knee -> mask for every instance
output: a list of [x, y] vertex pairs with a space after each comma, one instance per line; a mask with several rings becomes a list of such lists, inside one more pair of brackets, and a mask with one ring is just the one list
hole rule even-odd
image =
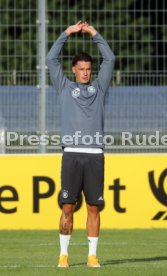
[[92, 205], [87, 205], [87, 209], [89, 217], [90, 216], [99, 216], [99, 211], [98, 206]]
[[75, 204], [63, 204], [63, 211], [64, 215], [68, 217], [69, 216], [73, 215], [75, 208]]

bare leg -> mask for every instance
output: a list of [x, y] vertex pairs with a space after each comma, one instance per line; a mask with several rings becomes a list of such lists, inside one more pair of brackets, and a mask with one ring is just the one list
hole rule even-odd
[[62, 214], [60, 220], [59, 228], [60, 230], [60, 234], [65, 235], [70, 235], [72, 234], [73, 226], [73, 215], [75, 208], [75, 204], [63, 204]]
[[100, 222], [100, 216], [98, 206], [92, 205], [87, 204], [87, 209], [88, 213], [87, 220], [87, 233], [88, 237], [97, 237], [99, 236]]
[[60, 236], [59, 234], [60, 242], [60, 254], [59, 267], [68, 267], [68, 257], [67, 259], [68, 254], [68, 250], [70, 239], [72, 233], [73, 227], [73, 215], [75, 207], [75, 204], [64, 204], [63, 207], [62, 214], [60, 220]]

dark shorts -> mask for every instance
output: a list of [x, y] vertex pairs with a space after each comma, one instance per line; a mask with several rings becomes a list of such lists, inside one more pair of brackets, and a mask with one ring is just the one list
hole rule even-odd
[[104, 184], [104, 154], [77, 153], [69, 152], [64, 152], [62, 158], [61, 181], [61, 185], [62, 189], [61, 191], [60, 200], [61, 204], [70, 203], [76, 203], [80, 197], [82, 190], [85, 197], [86, 203], [93, 205], [100, 205], [104, 204], [103, 196]]

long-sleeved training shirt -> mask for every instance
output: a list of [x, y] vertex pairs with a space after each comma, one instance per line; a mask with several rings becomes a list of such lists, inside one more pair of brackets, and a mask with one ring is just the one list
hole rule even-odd
[[61, 141], [62, 147], [72, 147], [103, 148], [103, 136], [104, 114], [104, 97], [111, 80], [115, 57], [109, 46], [99, 33], [92, 37], [93, 42], [97, 44], [103, 59], [97, 78], [93, 81], [87, 84], [78, 83], [70, 80], [64, 75], [61, 65], [58, 59], [59, 54], [64, 44], [68, 38], [67, 34], [64, 31], [55, 42], [47, 55], [46, 62], [49, 69], [51, 79], [56, 91], [59, 93], [61, 106]]

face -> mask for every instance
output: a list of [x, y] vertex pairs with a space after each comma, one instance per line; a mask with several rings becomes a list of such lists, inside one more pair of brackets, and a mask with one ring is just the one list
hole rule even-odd
[[88, 83], [90, 81], [92, 70], [92, 66], [91, 62], [87, 61], [78, 61], [72, 68], [73, 73], [74, 73], [76, 78], [76, 82], [78, 82], [84, 84]]

